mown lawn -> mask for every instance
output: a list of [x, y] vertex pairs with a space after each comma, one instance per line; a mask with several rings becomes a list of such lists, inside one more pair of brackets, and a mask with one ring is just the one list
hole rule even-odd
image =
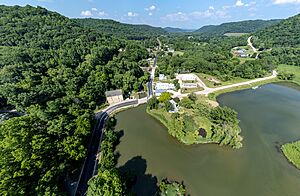
[[[222, 81], [219, 79], [217, 77], [202, 73], [196, 73], [196, 74], [208, 87], [213, 88], [221, 86], [224, 86], [233, 84], [242, 82], [249, 81], [249, 79], [238, 78], [238, 77], [232, 79], [228, 81]], [[220, 81], [221, 83], [220, 85], [216, 86], [215, 87], [214, 82], [208, 80], [209, 77], [215, 78], [215, 79]]]
[[290, 82], [293, 82], [299, 85], [300, 85], [300, 66], [295, 66], [280, 64], [282, 65], [279, 65], [277, 69], [279, 73], [291, 73], [295, 74], [295, 78]]

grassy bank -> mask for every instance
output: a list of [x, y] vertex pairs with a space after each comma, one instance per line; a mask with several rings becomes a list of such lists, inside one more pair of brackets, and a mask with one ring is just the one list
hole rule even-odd
[[281, 65], [278, 66], [278, 72], [281, 73], [292, 73], [294, 74], [294, 78], [288, 82], [292, 82], [297, 84], [300, 85], [300, 66], [294, 66], [281, 64]]
[[217, 97], [222, 94], [236, 91], [241, 90], [248, 89], [254, 87], [263, 85], [271, 83], [279, 82], [282, 81], [276, 78], [272, 79], [259, 82], [253, 83], [249, 85], [245, 85], [222, 90], [214, 92], [214, 93], [209, 94], [209, 96], [208, 96], [210, 100], [216, 101]]
[[295, 142], [282, 145], [281, 149], [288, 160], [299, 169], [300, 169], [300, 141]]

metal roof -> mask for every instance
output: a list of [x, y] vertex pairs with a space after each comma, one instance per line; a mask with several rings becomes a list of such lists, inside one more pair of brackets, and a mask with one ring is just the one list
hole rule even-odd
[[105, 93], [106, 97], [118, 96], [123, 95], [123, 93], [121, 89], [116, 89], [118, 90], [106, 91]]

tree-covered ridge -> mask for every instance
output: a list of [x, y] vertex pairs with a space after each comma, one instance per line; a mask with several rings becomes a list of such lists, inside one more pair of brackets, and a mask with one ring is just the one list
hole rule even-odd
[[257, 47], [261, 46], [266, 48], [281, 47], [300, 47], [300, 14], [281, 21], [279, 23], [264, 29], [254, 34], [255, 38], [254, 42]]
[[163, 35], [167, 33], [163, 28], [158, 27], [154, 27], [147, 25], [137, 25], [121, 23], [113, 20], [105, 19], [94, 19], [91, 18], [87, 19], [72, 19], [75, 21], [79, 24], [94, 29], [96, 29], [102, 32], [110, 35], [114, 35], [118, 37], [125, 37], [129, 39], [138, 40], [139, 40], [155, 36]]
[[25, 116], [12, 118], [0, 124], [0, 195], [65, 195], [66, 176], [71, 181], [76, 180], [79, 169], [86, 154], [86, 146], [94, 122], [93, 111], [96, 107], [105, 103], [105, 91], [120, 88], [126, 93], [140, 90], [149, 77], [138, 67], [144, 58], [148, 58], [148, 53], [145, 47], [135, 41], [119, 40], [92, 30], [83, 28], [71, 20], [58, 14], [39, 7], [0, 6], [0, 99], [15, 107], [19, 111], [25, 113]]
[[279, 20], [266, 20], [268, 21], [262, 20], [248, 20], [246, 21], [232, 22], [228, 23], [224, 23], [220, 25], [211, 25], [205, 26], [195, 31], [194, 33], [201, 34], [207, 36], [221, 36], [227, 33], [250, 33], [263, 29], [279, 22], [281, 21]]

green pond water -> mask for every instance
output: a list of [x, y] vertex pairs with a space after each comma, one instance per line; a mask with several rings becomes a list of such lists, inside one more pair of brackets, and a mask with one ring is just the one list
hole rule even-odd
[[222, 95], [218, 99], [221, 104], [233, 108], [239, 113], [240, 125], [242, 129], [243, 143], [243, 148], [239, 150], [234, 150], [228, 147], [222, 147], [213, 144], [188, 146], [182, 145], [168, 135], [166, 128], [146, 113], [146, 106], [142, 106], [122, 112], [117, 115], [118, 122], [116, 130], [120, 130], [123, 135], [117, 149], [120, 155], [118, 165], [122, 171], [130, 170], [137, 174], [138, 181], [134, 189], [138, 195], [154, 195], [156, 190], [156, 183], [165, 177], [179, 181], [183, 180], [189, 194], [195, 196], [300, 196], [300, 171], [290, 164], [281, 153], [278, 146], [284, 143], [300, 139], [300, 91], [277, 84], [269, 84], [254, 90], [250, 89]]

